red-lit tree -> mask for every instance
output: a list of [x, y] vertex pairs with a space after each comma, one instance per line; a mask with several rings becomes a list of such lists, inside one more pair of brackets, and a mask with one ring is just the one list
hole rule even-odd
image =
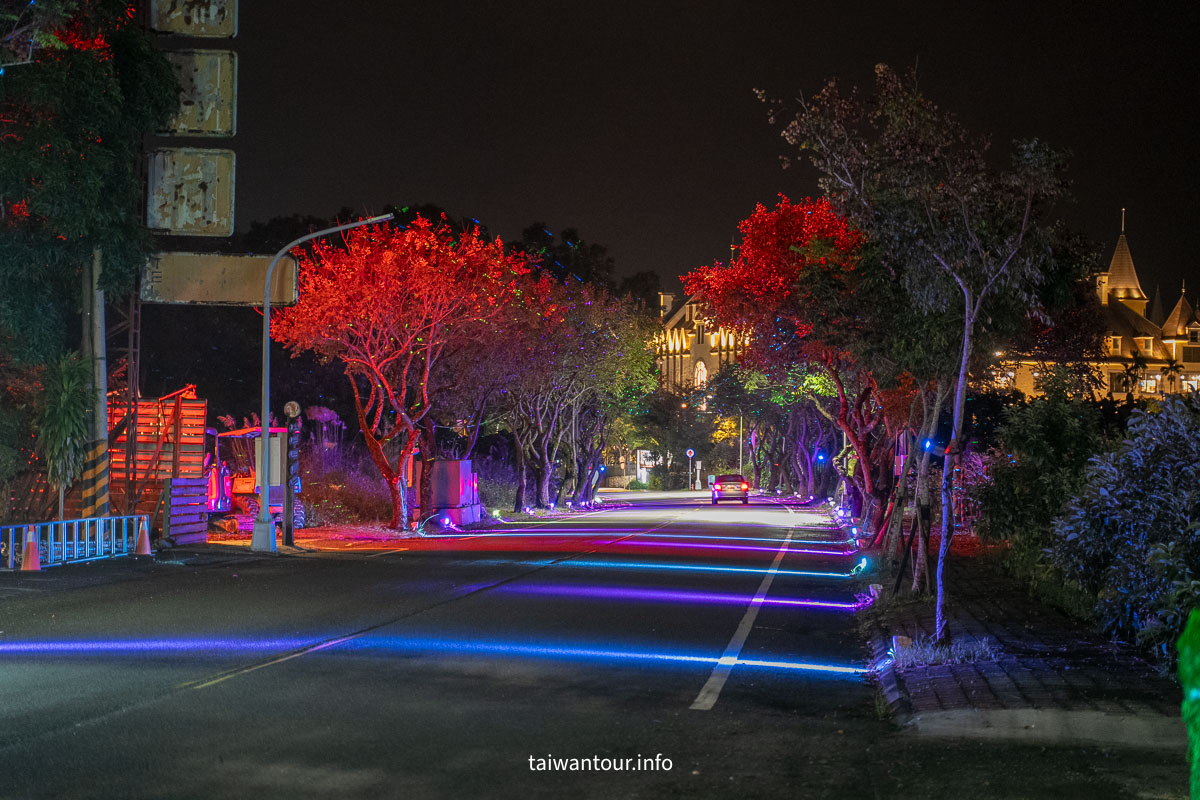
[[[505, 253], [502, 241], [487, 242], [477, 230], [462, 232], [418, 218], [404, 230], [387, 225], [358, 228], [345, 235], [341, 245], [318, 241], [310, 254], [300, 254], [300, 299], [297, 305], [279, 312], [272, 334], [295, 353], [308, 350], [343, 363], [352, 388], [359, 424], [372, 458], [389, 487], [393, 508], [391, 527], [402, 528], [408, 513], [406, 496], [407, 466], [416, 446], [422, 424], [449, 385], [432, 379], [443, 353], [494, 336], [493, 326], [523, 297], [527, 269], [522, 260]], [[428, 508], [430, 491], [422, 486], [422, 499]]]
[[[795, 204], [783, 195], [773, 209], [759, 204], [752, 215], [738, 225], [743, 240], [731, 264], [702, 267], [684, 276], [685, 290], [700, 297], [718, 324], [750, 337], [749, 361], [777, 375], [802, 362], [820, 366], [831, 381], [837, 401], [830, 415], [859, 464], [850, 476], [865, 498], [873, 498], [871, 521], [876, 527], [891, 487], [890, 451], [894, 436], [884, 412], [895, 403], [887, 403], [874, 374], [856, 352], [865, 334], [866, 309], [856, 307], [853, 302], [862, 280], [859, 269], [864, 239], [824, 198]], [[880, 468], [886, 459], [889, 469]]]

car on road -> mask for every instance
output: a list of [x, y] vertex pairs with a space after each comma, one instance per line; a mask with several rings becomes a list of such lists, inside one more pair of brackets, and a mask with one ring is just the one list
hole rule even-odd
[[741, 474], [727, 474], [718, 476], [712, 483], [712, 504], [716, 505], [720, 500], [739, 500], [744, 504], [748, 504], [749, 494], [749, 484]]

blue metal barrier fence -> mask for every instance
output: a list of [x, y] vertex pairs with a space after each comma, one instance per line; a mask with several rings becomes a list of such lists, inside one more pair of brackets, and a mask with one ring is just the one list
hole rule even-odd
[[139, 523], [148, 525], [148, 515], [139, 515], [108, 517], [0, 526], [0, 568], [14, 569], [21, 564], [28, 530], [32, 528], [39, 546], [40, 561], [43, 567], [130, 555], [135, 550]]

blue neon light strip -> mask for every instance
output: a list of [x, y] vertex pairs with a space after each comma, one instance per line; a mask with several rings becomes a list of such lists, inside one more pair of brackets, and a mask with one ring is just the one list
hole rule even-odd
[[[364, 636], [347, 638], [319, 651], [329, 653], [336, 649], [382, 650], [419, 655], [456, 654], [510, 656], [579, 661], [603, 661], [716, 665], [723, 660], [716, 657], [677, 653], [468, 640]], [[312, 647], [321, 641], [293, 639], [148, 639], [138, 640], [48, 641], [0, 643], [0, 655], [23, 656], [65, 655], [180, 654], [217, 651], [229, 655], [238, 655], [248, 652], [280, 652]], [[773, 661], [738, 658], [732, 664], [761, 668], [849, 675], [861, 675], [871, 670], [861, 667], [793, 661]]]
[[[364, 638], [348, 643], [348, 647], [371, 649], [389, 649], [409, 652], [454, 653], [477, 654], [591, 661], [639, 661], [715, 665], [721, 662], [721, 658], [677, 653], [652, 652], [557, 646], [464, 640], [381, 638]], [[869, 668], [802, 662], [739, 659], [733, 664], [763, 668], [856, 675], [869, 672]]]
[[744, 567], [715, 566], [683, 564], [667, 564], [656, 562], [628, 562], [593, 560], [579, 560], [571, 559], [558, 562], [555, 566], [571, 566], [575, 567], [686, 571], [752, 574], [765, 574], [773, 571], [776, 575], [807, 577], [832, 578], [849, 578], [857, 574], [852, 572], [826, 572]]
[[[641, 602], [662, 602], [746, 605], [754, 600], [753, 595], [707, 592], [570, 585], [515, 583], [496, 587], [493, 591], [506, 594], [530, 595]], [[775, 598], [767, 597], [761, 601], [763, 605], [792, 606], [852, 611], [862, 608], [864, 604], [856, 602], [840, 602], [798, 598]]]

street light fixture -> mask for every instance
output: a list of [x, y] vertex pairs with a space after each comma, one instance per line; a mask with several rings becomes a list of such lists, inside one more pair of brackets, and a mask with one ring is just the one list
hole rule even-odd
[[270, 389], [269, 385], [270, 369], [269, 345], [270, 339], [270, 294], [273, 272], [279, 260], [297, 246], [307, 241], [330, 234], [366, 225], [377, 224], [391, 220], [394, 215], [390, 213], [317, 231], [298, 238], [287, 244], [276, 253], [267, 270], [264, 285], [262, 355], [262, 374], [260, 431], [261, 453], [260, 463], [256, 464], [256, 474], [259, 480], [259, 513], [254, 522], [251, 549], [258, 552], [276, 552], [275, 530], [270, 520], [269, 499], [270, 475]]

